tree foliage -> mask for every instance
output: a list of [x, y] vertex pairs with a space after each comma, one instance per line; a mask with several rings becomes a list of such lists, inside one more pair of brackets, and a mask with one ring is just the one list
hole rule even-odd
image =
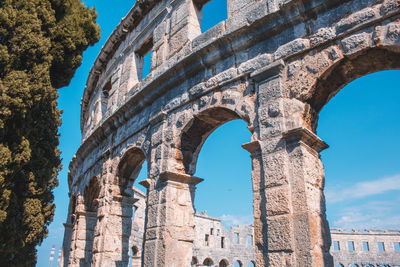
[[61, 122], [60, 112], [57, 108], [57, 89], [69, 84], [77, 67], [81, 64], [82, 54], [86, 48], [99, 40], [100, 36], [99, 27], [96, 23], [96, 13], [94, 9], [89, 9], [82, 4], [80, 0], [0, 0], [0, 266], [33, 266], [36, 262], [36, 245], [41, 243], [47, 234], [47, 227], [52, 220], [55, 211], [54, 198], [52, 191], [58, 184], [57, 175], [61, 167], [60, 153], [58, 149], [58, 128]]

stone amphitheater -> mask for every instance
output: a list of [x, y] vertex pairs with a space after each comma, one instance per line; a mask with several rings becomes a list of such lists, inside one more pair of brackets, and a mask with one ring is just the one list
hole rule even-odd
[[[358, 77], [377, 71], [400, 68], [400, 0], [227, 0], [228, 18], [205, 32], [200, 27], [202, 8], [209, 0], [138, 0], [110, 36], [94, 63], [89, 75], [82, 100], [81, 117], [82, 142], [70, 165], [69, 177], [70, 203], [63, 244], [63, 266], [128, 266], [133, 252], [140, 267], [173, 267], [190, 266], [198, 250], [195, 224], [205, 216], [197, 215], [193, 203], [196, 187], [203, 179], [194, 176], [197, 158], [205, 139], [220, 125], [235, 119], [243, 119], [251, 133], [251, 142], [242, 145], [252, 159], [253, 213], [253, 254], [248, 256], [254, 266], [335, 266], [331, 252], [331, 236], [325, 213], [324, 172], [319, 153], [328, 146], [316, 134], [319, 110], [344, 86]], [[148, 162], [147, 179], [139, 182], [148, 189], [145, 195], [133, 187], [144, 160]], [[151, 71], [143, 78], [144, 58], [151, 50]], [[143, 225], [144, 236], [139, 234], [138, 225]], [[234, 257], [224, 264], [232, 264]]]
[[[207, 266], [224, 267], [256, 267], [255, 258], [254, 241], [254, 230], [252, 225], [241, 225], [231, 226], [229, 230], [222, 224], [220, 218], [209, 216], [206, 211], [202, 211], [201, 214], [195, 213], [194, 220], [195, 237], [193, 241], [193, 253], [191, 262], [186, 267], [196, 267]], [[338, 228], [336, 229], [331, 229], [332, 245], [330, 251], [333, 256], [335, 267], [400, 267], [400, 230], [366, 230], [362, 231], [355, 229], [351, 231], [346, 231]], [[142, 260], [142, 245], [145, 227], [144, 222], [146, 206], [146, 195], [134, 186], [133, 188], [136, 199], [134, 207], [135, 209], [129, 242], [130, 246], [129, 256], [129, 260], [125, 266], [134, 267], [140, 267]], [[89, 266], [91, 262], [85, 261], [80, 261], [81, 266]], [[65, 265], [60, 261], [60, 267]]]

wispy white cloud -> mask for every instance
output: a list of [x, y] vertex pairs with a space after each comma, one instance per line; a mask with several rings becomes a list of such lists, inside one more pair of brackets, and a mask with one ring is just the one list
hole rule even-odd
[[400, 215], [387, 217], [382, 217], [374, 215], [368, 214], [364, 214], [356, 213], [352, 214], [345, 215], [339, 218], [339, 220], [333, 222], [332, 227], [338, 227], [348, 229], [348, 230], [356, 228], [357, 229], [387, 229], [400, 230], [399, 220], [400, 222]]
[[396, 196], [390, 200], [372, 200], [357, 204], [346, 204], [345, 207], [336, 210], [335, 214], [330, 214], [328, 208], [328, 215], [331, 219], [330, 222], [330, 227], [335, 227], [344, 228], [349, 230], [354, 228], [359, 229], [400, 229], [400, 208], [398, 204], [400, 201], [400, 196]]
[[400, 211], [398, 207], [394, 204], [390, 202], [385, 203], [381, 203], [382, 206], [374, 206], [374, 203], [369, 202], [363, 205], [356, 205], [348, 207], [339, 212], [335, 217], [336, 219], [329, 223], [331, 227], [338, 227], [348, 229], [356, 228], [359, 229], [400, 229]]
[[361, 182], [357, 183], [349, 187], [343, 188], [344, 186], [340, 189], [341, 188], [328, 188], [325, 193], [326, 198], [328, 203], [334, 203], [363, 198], [370, 196], [381, 194], [389, 191], [396, 190], [400, 190], [400, 174], [396, 175], [371, 181]]
[[235, 215], [225, 214], [220, 217], [224, 225], [229, 228], [230, 227], [236, 225], [248, 225], [253, 224], [253, 216], [251, 215]]

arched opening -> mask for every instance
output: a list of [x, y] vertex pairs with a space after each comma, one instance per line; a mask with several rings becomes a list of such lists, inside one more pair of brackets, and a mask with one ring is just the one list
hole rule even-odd
[[[133, 267], [137, 267], [141, 266], [141, 256], [143, 243], [145, 223], [146, 199], [145, 187], [139, 184], [139, 182], [145, 180], [147, 177], [147, 168], [145, 154], [140, 148], [133, 147], [125, 151], [122, 156], [118, 166], [118, 170], [115, 183], [118, 186], [114, 193], [115, 204], [124, 207], [120, 210], [122, 211], [120, 222], [121, 221], [122, 236], [121, 245], [122, 253], [129, 253], [128, 244], [131, 248], [131, 257], [128, 257], [129, 261], [129, 266]], [[124, 227], [124, 225], [131, 225], [131, 227]]]
[[219, 267], [228, 267], [229, 265], [228, 261], [226, 259], [222, 259], [219, 263]]
[[[195, 200], [195, 207], [198, 212], [207, 211], [208, 216], [220, 218], [225, 229], [221, 229], [218, 225], [210, 226], [210, 239], [216, 239], [213, 243], [218, 248], [222, 248], [219, 243], [219, 237], [224, 237], [224, 241], [243, 247], [253, 247], [253, 241], [249, 245], [248, 240], [253, 238], [253, 233], [251, 230], [247, 231], [243, 228], [237, 228], [236, 225], [249, 225], [253, 224], [252, 203], [251, 160], [248, 152], [243, 149], [240, 145], [250, 141], [250, 133], [246, 127], [245, 121], [235, 120], [227, 123], [216, 129], [209, 137], [205, 143], [198, 158], [196, 175], [206, 180], [197, 185]], [[211, 228], [216, 228], [212, 234]], [[229, 249], [233, 249], [231, 245]]]
[[[193, 119], [184, 130], [181, 141], [182, 160], [185, 170], [193, 174], [195, 170], [197, 175], [205, 180], [197, 185], [194, 204], [196, 212], [195, 221], [196, 240], [194, 244], [194, 254], [199, 250], [213, 251], [217, 248], [227, 252], [221, 255], [228, 255], [234, 253], [239, 254], [243, 249], [252, 251], [254, 231], [253, 227], [252, 198], [251, 159], [248, 152], [242, 148], [242, 144], [250, 142], [251, 134], [243, 120], [239, 120], [239, 115], [225, 108], [214, 108], [202, 112]], [[226, 260], [219, 264], [229, 264]], [[236, 235], [237, 242], [233, 241]], [[246, 262], [254, 258], [250, 257]]]
[[[397, 134], [400, 128], [400, 120], [398, 116], [398, 101], [400, 97], [397, 80], [400, 71], [386, 71], [372, 74], [358, 79], [346, 86], [321, 112], [318, 130], [319, 136], [330, 144], [330, 149], [321, 153], [325, 168], [326, 182], [327, 214], [331, 227], [350, 229], [383, 228], [400, 229], [399, 220], [385, 220], [393, 215], [400, 216], [400, 210], [392, 204], [396, 202], [400, 181], [400, 169], [397, 164], [396, 157], [400, 144], [397, 140]], [[380, 92], [385, 91], [385, 96], [377, 92], [377, 88], [381, 88]]]
[[256, 262], [253, 261], [249, 262], [248, 267], [256, 267], [255, 263]]
[[137, 257], [138, 255], [138, 250], [137, 246], [132, 246], [132, 257]]
[[140, 262], [140, 260], [141, 256], [139, 252], [139, 249], [137, 245], [133, 245], [131, 248], [131, 261], [129, 266], [132, 267], [140, 267], [141, 260]]
[[144, 153], [141, 149], [134, 147], [125, 152], [119, 164], [118, 169], [118, 173], [117, 177], [118, 181], [116, 181], [119, 186], [121, 191], [120, 190], [121, 195], [130, 196], [134, 194], [133, 190], [133, 186], [138, 177], [142, 170], [142, 166], [146, 159]]
[[238, 260], [234, 262], [234, 267], [243, 267], [243, 265], [241, 261], [239, 260]]
[[350, 264], [349, 267], [360, 267], [356, 264]]
[[100, 194], [100, 186], [97, 177], [93, 177], [89, 182], [89, 183], [85, 189], [84, 193], [84, 197], [85, 211], [88, 212], [95, 212], [97, 211], [99, 192]]
[[192, 267], [196, 267], [198, 263], [198, 261], [197, 257], [192, 257], [191, 266]]
[[[387, 220], [388, 217], [400, 218], [400, 211], [395, 204], [400, 186], [400, 168], [396, 160], [397, 152], [400, 147], [397, 136], [400, 129], [400, 120], [398, 116], [398, 101], [400, 97], [398, 82], [400, 71], [387, 69], [400, 69], [400, 54], [382, 49], [372, 49], [365, 52], [354, 58], [347, 58], [339, 62], [325, 73], [317, 83], [312, 97], [309, 102], [315, 112], [315, 116], [312, 127], [315, 131], [318, 125], [318, 136], [330, 145], [330, 149], [323, 151], [321, 155], [325, 170], [325, 192], [329, 225], [334, 228], [343, 228], [348, 231], [353, 230], [363, 232], [363, 229], [400, 229], [399, 220]], [[364, 250], [362, 245], [346, 242], [346, 250], [357, 252]], [[338, 246], [331, 250], [336, 260], [346, 260], [340, 258], [340, 253], [333, 252], [339, 250]], [[360, 258], [360, 261], [369, 261], [369, 259]]]
[[203, 265], [206, 266], [212, 266], [213, 264], [213, 262], [211, 258], [207, 258], [203, 261]]
[[[400, 69], [400, 53], [393, 52], [385, 49], [376, 48], [367, 51], [355, 58], [345, 58], [325, 72], [320, 78], [314, 87], [312, 95], [307, 101], [318, 114], [325, 105], [345, 86], [356, 79], [375, 72], [387, 70], [393, 70]], [[314, 128], [316, 128], [318, 117], [315, 117], [314, 124]]]
[[228, 109], [224, 108], [211, 108], [195, 116], [184, 130], [181, 137], [180, 144], [178, 144], [179, 149], [180, 148], [182, 164], [184, 169], [186, 173], [193, 175], [196, 170], [196, 165], [198, 156], [203, 145], [209, 135], [217, 128], [223, 124], [232, 120], [239, 119], [239, 115], [232, 111]]
[[344, 267], [344, 265], [340, 263], [337, 263], [335, 267]]

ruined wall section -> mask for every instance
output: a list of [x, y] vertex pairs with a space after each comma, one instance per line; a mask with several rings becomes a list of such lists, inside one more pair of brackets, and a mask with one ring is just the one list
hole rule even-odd
[[221, 219], [209, 216], [205, 213], [195, 215], [195, 228], [196, 236], [193, 247], [193, 258], [192, 263], [196, 262], [200, 265], [202, 265], [206, 259], [210, 259], [214, 264], [211, 266], [220, 266], [219, 263], [224, 260], [228, 265], [226, 266], [233, 266], [235, 261], [240, 261], [246, 267], [251, 262], [255, 262], [255, 255], [253, 239], [254, 236], [253, 225], [242, 225], [234, 226], [227, 230], [221, 223]]
[[400, 230], [366, 230], [362, 231], [356, 230], [349, 232], [342, 229], [331, 229], [331, 233], [333, 245], [331, 248], [331, 253], [334, 257], [335, 265], [340, 264], [343, 266], [349, 266], [352, 264], [359, 266], [400, 266]]

